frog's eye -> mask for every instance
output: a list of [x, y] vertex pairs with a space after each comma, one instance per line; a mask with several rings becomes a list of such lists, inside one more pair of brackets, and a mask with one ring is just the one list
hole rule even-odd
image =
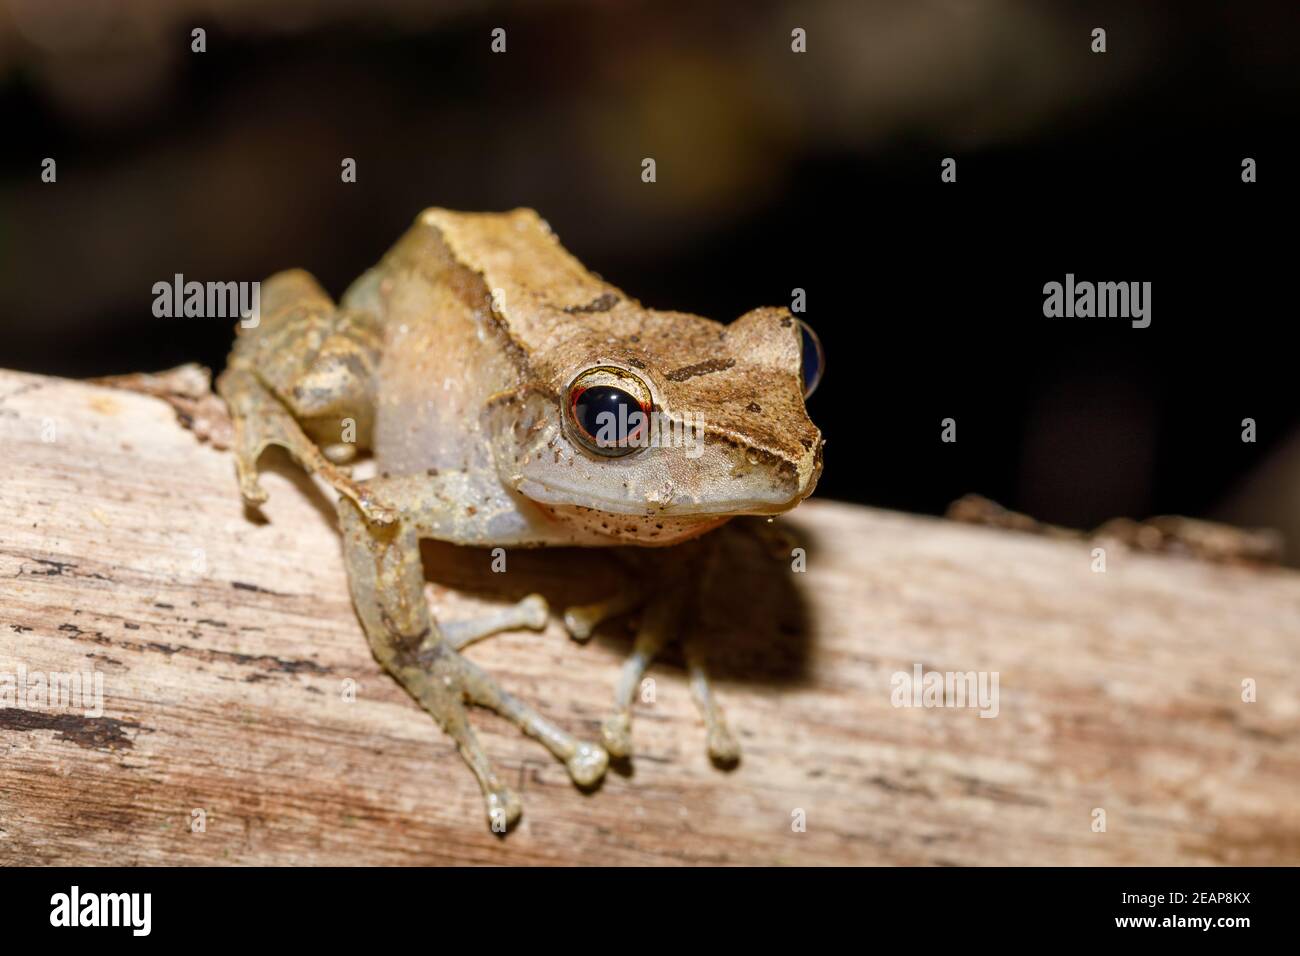
[[648, 387], [637, 377], [622, 369], [600, 365], [578, 375], [569, 386], [567, 392], [567, 421], [570, 433], [587, 448], [599, 454], [613, 457], [625, 455], [645, 445], [649, 431], [652, 398]]
[[805, 400], [809, 397], [819, 385], [825, 365], [824, 354], [820, 340], [810, 326], [801, 320], [797, 320], [800, 328], [801, 336], [801, 350], [802, 374]]

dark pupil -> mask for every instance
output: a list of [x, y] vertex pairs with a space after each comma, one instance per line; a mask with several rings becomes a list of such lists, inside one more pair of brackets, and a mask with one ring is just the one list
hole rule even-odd
[[577, 422], [588, 434], [603, 444], [625, 439], [639, 427], [642, 418], [640, 405], [629, 393], [616, 387], [603, 385], [586, 388], [578, 397], [574, 407], [574, 414]]

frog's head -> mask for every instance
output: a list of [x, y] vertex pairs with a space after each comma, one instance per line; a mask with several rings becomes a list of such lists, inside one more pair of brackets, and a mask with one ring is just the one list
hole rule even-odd
[[509, 428], [495, 429], [497, 466], [505, 482], [564, 521], [581, 523], [597, 533], [645, 544], [667, 544], [700, 533], [737, 514], [771, 515], [787, 511], [812, 492], [822, 468], [823, 437], [807, 416], [804, 401], [821, 376], [822, 350], [810, 329], [782, 308], [755, 309], [726, 327], [694, 315], [649, 311], [626, 299], [626, 310], [607, 308], [598, 323], [570, 323], [549, 349], [533, 351], [529, 384], [510, 398]]

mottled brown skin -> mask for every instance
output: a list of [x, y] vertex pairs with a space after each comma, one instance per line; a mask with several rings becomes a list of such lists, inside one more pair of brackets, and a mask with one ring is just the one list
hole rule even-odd
[[[650, 310], [590, 273], [561, 247], [547, 225], [531, 210], [476, 215], [431, 209], [334, 305], [310, 276], [300, 271], [283, 272], [264, 283], [260, 324], [241, 331], [217, 388], [231, 408], [241, 492], [252, 505], [266, 499], [257, 481], [256, 459], [268, 444], [279, 444], [340, 492], [339, 514], [354, 603], [377, 658], [454, 738], [484, 790], [491, 827], [502, 831], [520, 815], [519, 801], [498, 779], [465, 717], [466, 702], [495, 709], [553, 750], [581, 786], [597, 782], [611, 754], [629, 753], [631, 696], [651, 658], [679, 629], [690, 588], [705, 586], [711, 550], [701, 535], [736, 515], [783, 513], [811, 493], [821, 469], [822, 438], [804, 413], [799, 326], [785, 309], [757, 308], [727, 326], [689, 314]], [[458, 652], [465, 644], [499, 630], [546, 625], [546, 604], [536, 594], [488, 621], [437, 624], [424, 601], [420, 538], [483, 546], [679, 546], [661, 566], [662, 581], [644, 596], [629, 593], [564, 614], [571, 634], [583, 640], [601, 619], [645, 604], [636, 646], [616, 690], [616, 713], [603, 726], [604, 747], [578, 741], [514, 698]], [[593, 368], [643, 389], [666, 420], [703, 422], [702, 441], [688, 447], [660, 444], [615, 457], [597, 453], [576, 435], [565, 405], [570, 383]], [[712, 696], [697, 645], [688, 639], [686, 655], [693, 690], [707, 724], [710, 754], [721, 764], [738, 760], [738, 749]], [[372, 453], [378, 475], [360, 482], [339, 466], [361, 450]]]

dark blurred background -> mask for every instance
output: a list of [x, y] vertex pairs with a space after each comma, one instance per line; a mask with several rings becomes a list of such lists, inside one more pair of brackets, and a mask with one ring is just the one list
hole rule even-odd
[[[934, 514], [972, 490], [1048, 521], [1089, 528], [1111, 517], [1179, 513], [1284, 527], [1300, 538], [1300, 415], [1291, 342], [1300, 4], [1286, 3], [851, 2], [591, 2], [508, 4], [359, 0], [327, 2], [0, 0], [0, 366], [75, 376], [158, 369], [193, 360], [220, 368], [232, 334], [228, 320], [154, 319], [152, 285], [178, 272], [197, 280], [260, 279], [290, 265], [309, 268], [335, 296], [394, 241], [423, 207], [539, 209], [578, 259], [647, 304], [728, 320], [759, 304], [786, 304], [799, 286], [828, 355], [827, 375], [809, 410], [829, 437], [821, 495]], [[1041, 286], [1070, 272], [1081, 279], [1153, 282], [1151, 328], [1133, 330], [1125, 320], [1046, 320]], [[940, 183], [940, 159], [958, 159], [958, 183]], [[1242, 158], [1258, 161], [1259, 183], [1241, 183]], [[42, 158], [57, 159], [57, 184], [40, 182]], [[1106, 28], [1108, 53], [1090, 52], [1092, 28]], [[357, 160], [358, 183], [340, 182], [342, 158]], [[940, 442], [942, 418], [956, 418], [958, 442]], [[657, 183], [641, 182], [641, 158], [656, 159]], [[1241, 420], [1257, 420], [1258, 442], [1241, 442]], [[807, 53], [791, 52], [793, 28], [807, 30]], [[190, 52], [193, 28], [205, 28], [207, 52]], [[490, 52], [494, 27], [506, 29], [506, 53]]]

